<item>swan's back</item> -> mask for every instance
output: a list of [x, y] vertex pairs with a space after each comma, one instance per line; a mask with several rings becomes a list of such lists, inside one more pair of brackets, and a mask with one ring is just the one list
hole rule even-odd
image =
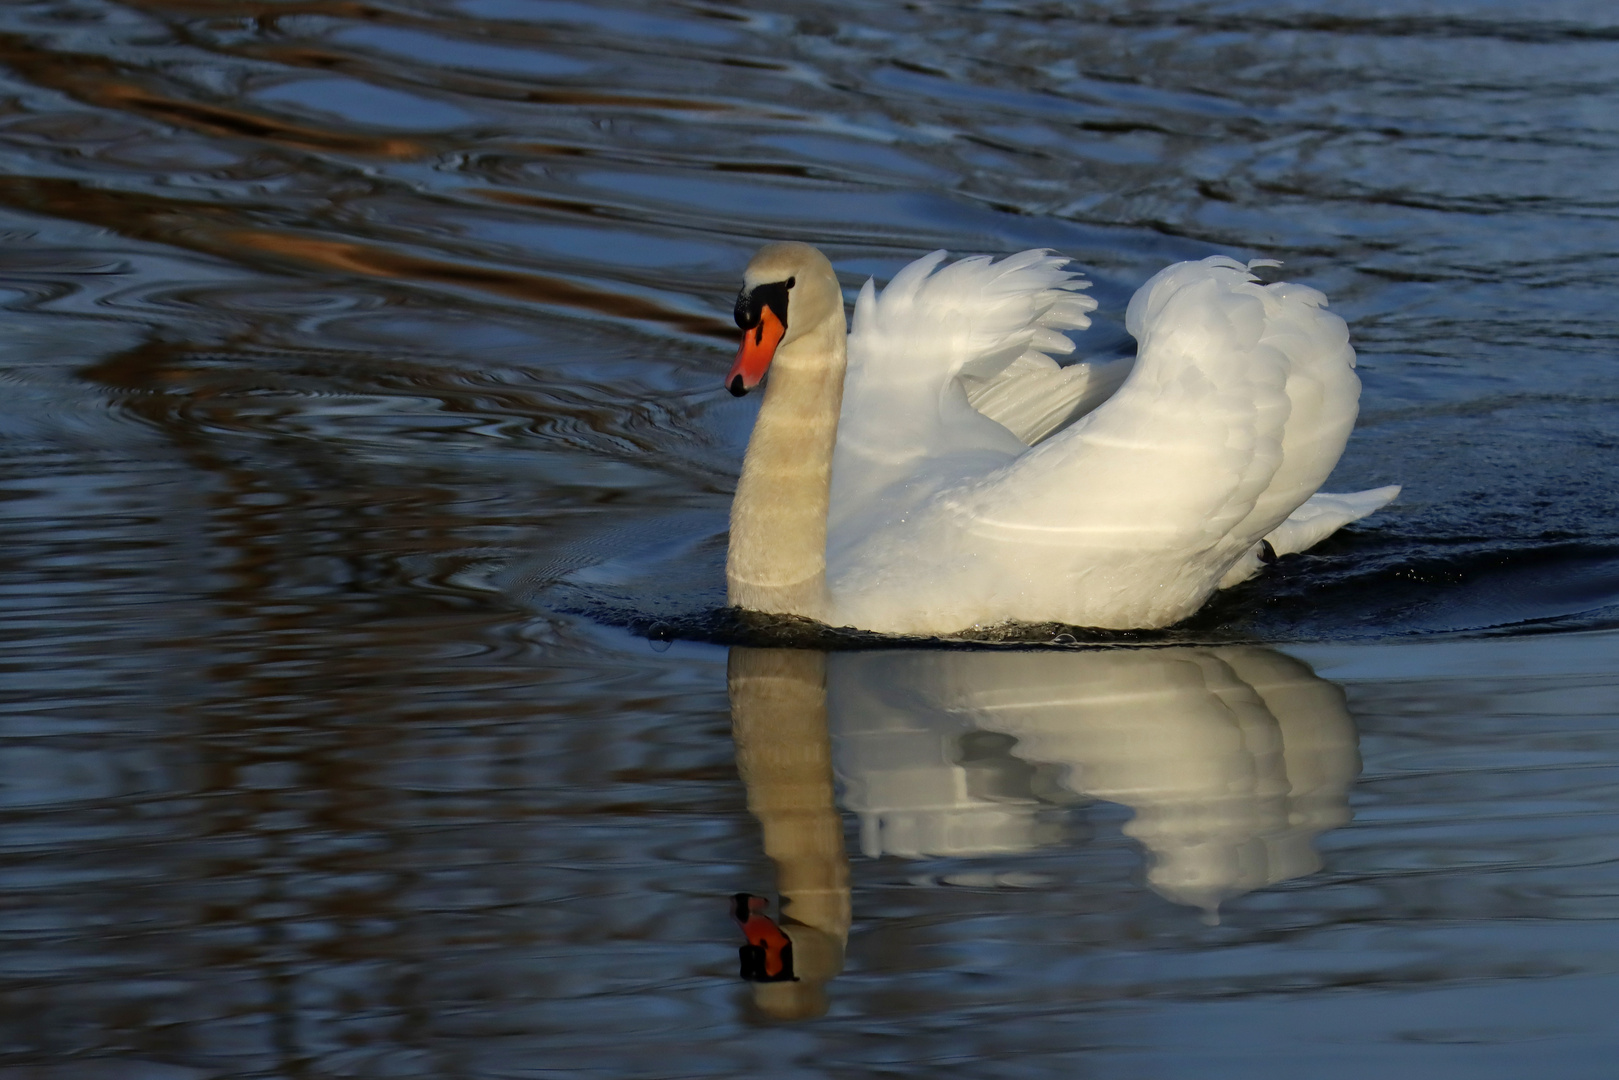
[[[1092, 304], [1054, 255], [1028, 251], [999, 262], [965, 260], [929, 277], [938, 255], [911, 265], [877, 298], [869, 283], [857, 307], [834, 474], [828, 568], [835, 621], [891, 632], [938, 633], [1016, 620], [1124, 628], [1167, 625], [1197, 610], [1228, 571], [1313, 494], [1338, 461], [1357, 413], [1359, 389], [1346, 327], [1315, 290], [1292, 284], [1259, 285], [1244, 265], [1222, 256], [1168, 267], [1142, 287], [1130, 304], [1126, 323], [1140, 345], [1134, 367], [1113, 396], [1034, 448], [968, 405], [964, 382], [995, 376], [1025, 354], [1065, 352], [1055, 328], [1083, 326]], [[967, 263], [957, 279], [933, 284]]]

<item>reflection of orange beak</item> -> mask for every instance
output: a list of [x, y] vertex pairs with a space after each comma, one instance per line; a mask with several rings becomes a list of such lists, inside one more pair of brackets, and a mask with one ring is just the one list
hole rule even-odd
[[750, 945], [763, 950], [763, 974], [769, 978], [778, 978], [787, 972], [787, 958], [790, 954], [791, 942], [774, 922], [765, 916], [756, 914], [742, 927]]
[[757, 982], [798, 981], [793, 972], [792, 942], [778, 926], [762, 912], [769, 904], [764, 898], [745, 893], [738, 893], [733, 896], [733, 915], [741, 926], [748, 943], [741, 950], [741, 978]]
[[756, 327], [745, 330], [735, 363], [726, 379], [726, 386], [733, 395], [742, 396], [761, 382], [785, 333], [785, 326], [768, 306], [762, 306]]

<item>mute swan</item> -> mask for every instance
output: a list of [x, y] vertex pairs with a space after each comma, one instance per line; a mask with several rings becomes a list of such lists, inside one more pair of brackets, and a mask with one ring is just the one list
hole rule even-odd
[[1302, 550], [1392, 500], [1396, 485], [1341, 496], [1316, 492], [1342, 453], [1357, 412], [1360, 386], [1344, 320], [1325, 310], [1323, 294], [1297, 284], [1258, 285], [1249, 265], [1220, 256], [1172, 265], [1149, 280], [1130, 301], [1125, 324], [1139, 344], [1136, 360], [1059, 367], [1051, 357], [1075, 349], [1062, 331], [1086, 328], [1096, 303], [1062, 257], [1043, 249], [944, 263], [941, 250], [904, 267], [880, 294], [868, 279], [846, 331], [840, 287], [828, 258], [806, 243], [764, 246], [748, 264], [734, 314], [744, 338], [726, 387], [741, 396], [771, 374], [733, 501], [727, 567], [728, 600], [734, 606], [887, 633], [942, 635], [1019, 620], [1121, 629], [1165, 627], [1193, 613], [1217, 589], [1245, 580], [1276, 556]]

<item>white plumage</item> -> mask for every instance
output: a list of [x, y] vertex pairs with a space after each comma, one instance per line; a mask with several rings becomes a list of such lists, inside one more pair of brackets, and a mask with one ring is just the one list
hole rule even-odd
[[1063, 257], [1028, 250], [997, 261], [979, 256], [944, 265], [941, 251], [908, 264], [880, 294], [868, 281], [855, 306], [833, 456], [827, 521], [825, 622], [893, 633], [936, 634], [1020, 620], [1121, 628], [1166, 626], [1196, 611], [1216, 588], [1237, 583], [1259, 570], [1266, 540], [1277, 555], [1300, 550], [1393, 499], [1397, 486], [1342, 496], [1315, 493], [1337, 462], [1356, 418], [1360, 388], [1346, 326], [1316, 290], [1294, 284], [1259, 285], [1249, 267], [1223, 256], [1169, 266], [1145, 284], [1130, 302], [1125, 323], [1140, 345], [1134, 363], [1057, 365], [1053, 357], [1075, 349], [1063, 331], [1084, 329], [1096, 305]]

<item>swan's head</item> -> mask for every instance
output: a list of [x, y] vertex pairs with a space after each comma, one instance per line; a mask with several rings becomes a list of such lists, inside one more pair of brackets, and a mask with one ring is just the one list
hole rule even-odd
[[831, 264], [819, 250], [805, 243], [785, 242], [766, 245], [753, 256], [744, 272], [744, 283], [736, 301], [735, 320], [743, 332], [742, 344], [725, 384], [733, 395], [740, 396], [760, 384], [778, 349], [832, 317], [843, 319], [843, 297]]

